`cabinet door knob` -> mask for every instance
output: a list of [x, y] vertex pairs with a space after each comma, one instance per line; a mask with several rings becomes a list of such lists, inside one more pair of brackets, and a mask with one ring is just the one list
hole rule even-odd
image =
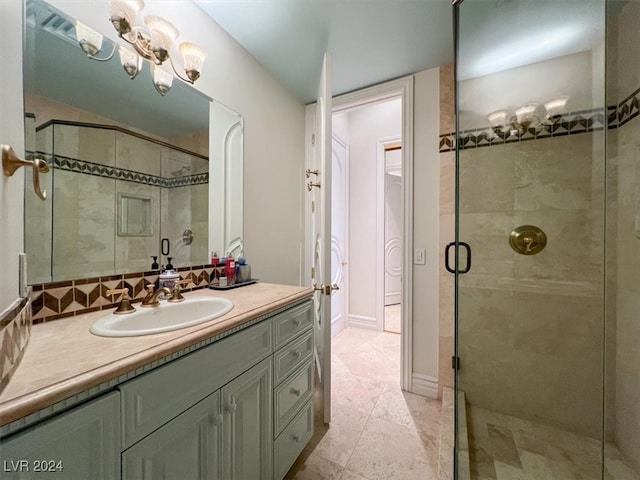
[[292, 440], [293, 440], [297, 443], [299, 443], [300, 439], [300, 436], [297, 434], [293, 434], [292, 436]]
[[293, 351], [292, 354], [293, 355], [295, 359], [299, 359], [301, 356], [301, 352], [299, 351]]
[[223, 418], [222, 414], [212, 414], [210, 417], [211, 422], [216, 425], [218, 425], [222, 424], [223, 420]]
[[227, 413], [232, 414], [236, 411], [237, 407], [237, 405], [235, 402], [228, 405], [227, 405], [225, 409]]
[[297, 327], [299, 327], [301, 324], [301, 320], [297, 318], [293, 320], [294, 325]]
[[301, 393], [301, 391], [299, 389], [295, 388], [291, 388], [290, 392], [294, 395], [299, 397]]

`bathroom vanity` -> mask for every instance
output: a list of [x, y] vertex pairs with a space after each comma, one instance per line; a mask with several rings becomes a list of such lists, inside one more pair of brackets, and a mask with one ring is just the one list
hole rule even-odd
[[[121, 338], [104, 338], [88, 334], [88, 328], [104, 311], [35, 326], [23, 361], [0, 399], [2, 478], [45, 478], [200, 479], [282, 479], [313, 434], [313, 316], [310, 289], [277, 285], [259, 284], [216, 295], [228, 297], [236, 307], [220, 318], [198, 326], [157, 335]], [[197, 291], [189, 295], [214, 296], [212, 291]], [[57, 334], [59, 343], [51, 342]]]

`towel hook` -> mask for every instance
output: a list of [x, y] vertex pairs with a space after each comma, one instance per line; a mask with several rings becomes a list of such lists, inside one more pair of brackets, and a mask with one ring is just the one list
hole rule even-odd
[[37, 196], [43, 200], [46, 200], [47, 196], [46, 190], [42, 190], [40, 186], [40, 173], [47, 173], [50, 168], [46, 161], [40, 158], [36, 158], [33, 160], [25, 160], [18, 157], [10, 145], [1, 145], [2, 151], [2, 163], [4, 174], [7, 176], [11, 176], [22, 166], [33, 168], [33, 178], [34, 190]]

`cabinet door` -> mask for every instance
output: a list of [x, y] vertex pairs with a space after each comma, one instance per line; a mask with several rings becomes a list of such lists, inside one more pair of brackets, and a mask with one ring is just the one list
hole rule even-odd
[[222, 388], [222, 396], [224, 408], [224, 419], [223, 424], [225, 443], [224, 480], [266, 480], [272, 478], [273, 452], [272, 419], [272, 360], [267, 358]]
[[1, 441], [0, 454], [2, 461], [0, 466], [2, 479], [29, 479], [38, 478], [57, 479], [120, 479], [120, 405], [119, 392], [113, 392], [61, 414]]
[[221, 457], [222, 449], [222, 425], [223, 417], [220, 402], [220, 391], [218, 390], [130, 448], [123, 455], [123, 479], [163, 480], [170, 479], [180, 480], [221, 479], [222, 467]]

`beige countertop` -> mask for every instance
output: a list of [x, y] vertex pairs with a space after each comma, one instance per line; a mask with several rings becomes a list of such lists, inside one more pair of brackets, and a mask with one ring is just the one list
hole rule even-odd
[[204, 289], [184, 294], [185, 298], [196, 296], [215, 296], [226, 297], [234, 303], [234, 308], [223, 316], [206, 323], [170, 332], [136, 337], [101, 337], [91, 334], [89, 330], [92, 323], [113, 310], [95, 312], [36, 325], [31, 329], [31, 337], [22, 360], [10, 381], [0, 396], [0, 426], [4, 425], [79, 393], [173, 353], [219, 334], [279, 308], [311, 297], [313, 291], [308, 288], [261, 283], [226, 291]]

